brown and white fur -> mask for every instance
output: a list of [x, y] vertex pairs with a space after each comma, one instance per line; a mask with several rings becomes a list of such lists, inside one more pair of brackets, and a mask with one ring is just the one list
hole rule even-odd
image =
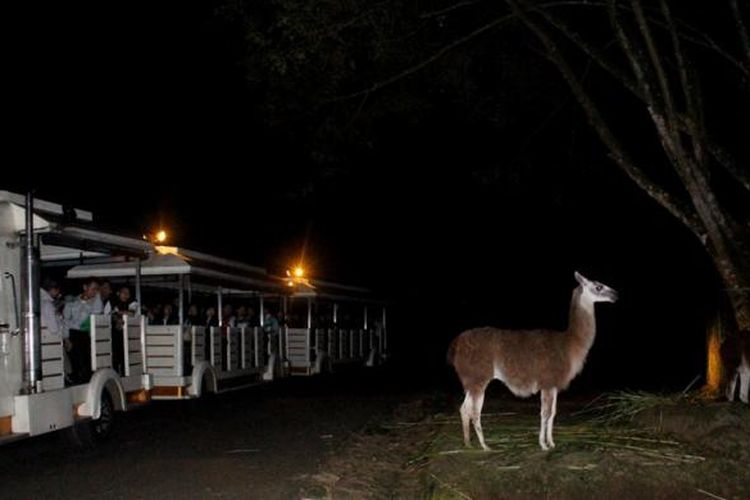
[[536, 330], [507, 330], [485, 327], [465, 331], [452, 341], [448, 351], [448, 361], [453, 365], [465, 391], [465, 399], [460, 410], [465, 445], [469, 447], [470, 437], [469, 423], [472, 422], [480, 444], [484, 450], [490, 450], [485, 442], [481, 425], [481, 414], [485, 390], [492, 379], [501, 380], [516, 396], [527, 397], [541, 391], [541, 423], [539, 435], [539, 445], [545, 450], [555, 446], [552, 435], [558, 392], [567, 388], [572, 379], [580, 373], [595, 337], [595, 320], [594, 303], [599, 302], [614, 302], [618, 299], [616, 291], [598, 282], [588, 280], [576, 271], [575, 278], [580, 285], [572, 292], [569, 325], [566, 331]]
[[730, 370], [730, 372], [726, 395], [729, 401], [734, 401], [735, 392], [738, 378], [740, 382], [739, 393], [739, 397], [742, 402], [748, 404], [750, 395], [750, 331], [744, 331], [739, 333], [736, 343], [740, 356], [739, 363]]

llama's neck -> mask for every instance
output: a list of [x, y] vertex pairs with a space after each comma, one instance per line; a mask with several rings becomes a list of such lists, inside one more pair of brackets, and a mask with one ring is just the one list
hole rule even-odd
[[567, 333], [574, 342], [587, 351], [593, 343], [595, 335], [595, 322], [594, 303], [584, 295], [580, 286], [573, 291], [570, 308], [569, 323]]

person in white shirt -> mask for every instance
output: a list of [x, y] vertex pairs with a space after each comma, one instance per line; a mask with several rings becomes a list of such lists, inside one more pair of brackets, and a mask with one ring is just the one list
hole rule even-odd
[[67, 337], [67, 331], [64, 327], [62, 317], [58, 314], [55, 302], [60, 295], [61, 290], [58, 284], [52, 280], [45, 280], [40, 292], [40, 314], [41, 318], [40, 323], [43, 336], [60, 337]]
[[74, 383], [87, 383], [91, 376], [90, 335], [90, 318], [92, 314], [103, 314], [103, 305], [99, 293], [99, 282], [94, 279], [89, 279], [82, 284], [82, 293], [71, 302], [66, 303], [63, 314], [69, 338], [68, 350], [72, 367], [71, 377]]

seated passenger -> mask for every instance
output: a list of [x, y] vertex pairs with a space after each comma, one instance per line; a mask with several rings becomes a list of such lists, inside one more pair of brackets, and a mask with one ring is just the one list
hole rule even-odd
[[163, 313], [159, 324], [164, 325], [175, 325], [179, 323], [179, 319], [175, 313], [172, 304], [165, 304], [163, 308]]
[[216, 315], [216, 310], [213, 306], [206, 309], [204, 324], [204, 326], [209, 327], [214, 327], [218, 326], [218, 318]]
[[63, 320], [57, 309], [56, 302], [61, 292], [60, 286], [54, 280], [46, 279], [40, 291], [40, 324], [43, 331], [41, 334], [53, 337], [63, 337], [67, 338], [67, 331], [65, 331]]
[[187, 314], [185, 320], [185, 326], [201, 326], [201, 322], [200, 320], [198, 306], [195, 304], [191, 304], [188, 309]]
[[102, 308], [103, 314], [110, 314], [112, 311], [112, 288], [110, 283], [107, 279], [100, 282], [99, 294], [102, 304]]
[[225, 304], [222, 309], [222, 320], [223, 326], [234, 327], [236, 326], [236, 318], [233, 312], [233, 307], [229, 304]]
[[64, 322], [69, 334], [69, 341], [66, 347], [69, 352], [71, 364], [71, 378], [74, 383], [87, 383], [91, 376], [91, 357], [90, 353], [91, 347], [90, 333], [91, 327], [90, 319], [92, 314], [101, 314], [103, 309], [99, 294], [99, 282], [93, 278], [83, 282], [81, 294], [75, 299], [64, 306]]
[[118, 291], [117, 296], [112, 302], [112, 312], [120, 314], [136, 314], [138, 310], [138, 305], [136, 301], [132, 300], [129, 286], [121, 286]]
[[237, 311], [236, 322], [236, 326], [240, 328], [246, 327], [250, 326], [248, 311], [246, 306], [243, 305], [238, 307]]
[[272, 354], [278, 354], [278, 344], [280, 332], [280, 323], [270, 308], [265, 308], [263, 329], [267, 337], [269, 344], [269, 352]]

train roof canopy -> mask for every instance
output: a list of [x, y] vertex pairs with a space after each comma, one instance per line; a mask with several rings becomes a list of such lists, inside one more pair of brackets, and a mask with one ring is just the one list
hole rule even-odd
[[[267, 274], [265, 269], [188, 250], [175, 247], [156, 246], [147, 259], [141, 262], [141, 276], [145, 278], [152, 277], [167, 277], [190, 276], [191, 283], [198, 284], [202, 283], [241, 290], [274, 291], [279, 292], [283, 290], [282, 283]], [[68, 278], [87, 278], [92, 277], [105, 278], [136, 277], [137, 261], [129, 261], [78, 265], [69, 270], [67, 274]]]

